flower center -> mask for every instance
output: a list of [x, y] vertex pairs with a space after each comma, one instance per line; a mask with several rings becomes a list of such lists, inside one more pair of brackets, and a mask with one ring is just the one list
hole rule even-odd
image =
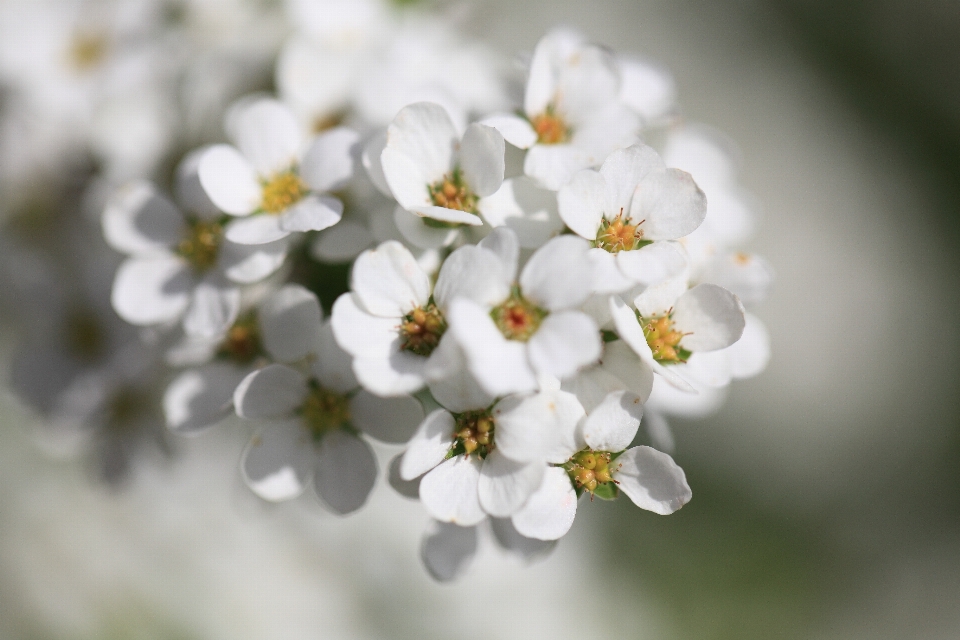
[[585, 449], [573, 455], [563, 466], [577, 490], [585, 490], [593, 494], [599, 490], [604, 493], [612, 493], [617, 481], [613, 479], [611, 466], [612, 462], [612, 454], [608, 452], [594, 451], [590, 449]]
[[262, 182], [262, 200], [261, 207], [264, 212], [272, 214], [280, 214], [294, 204], [300, 201], [308, 193], [309, 189], [293, 168], [275, 174], [268, 179]]
[[622, 208], [620, 213], [612, 222], [603, 217], [594, 245], [611, 253], [617, 253], [624, 250], [633, 250], [651, 243], [643, 239], [643, 230], [639, 228], [639, 224], [630, 224], [624, 220]]
[[238, 318], [228, 331], [225, 338], [218, 348], [217, 355], [222, 358], [229, 359], [241, 364], [249, 363], [262, 352], [259, 325], [255, 313], [251, 312]]
[[342, 111], [324, 114], [314, 117], [311, 124], [311, 129], [314, 134], [319, 134], [339, 126], [344, 120], [346, 114]]
[[108, 41], [102, 34], [78, 33], [73, 38], [70, 47], [69, 58], [74, 68], [80, 71], [87, 71], [101, 63], [106, 56]]
[[662, 364], [673, 364], [686, 362], [692, 353], [680, 346], [680, 342], [685, 334], [675, 330], [670, 314], [662, 317], [641, 320], [644, 335], [656, 361]]
[[346, 396], [323, 388], [311, 380], [311, 389], [301, 408], [301, 413], [306, 427], [315, 442], [321, 439], [328, 432], [348, 425], [350, 420], [349, 400]]
[[187, 232], [177, 247], [177, 253], [187, 261], [196, 272], [205, 272], [215, 265], [223, 237], [223, 225], [218, 221], [208, 221], [194, 220], [189, 223]]
[[478, 214], [477, 207], [478, 198], [467, 185], [463, 179], [462, 173], [458, 167], [432, 185], [427, 185], [431, 201], [436, 206]]
[[538, 143], [548, 145], [565, 143], [569, 141], [571, 134], [571, 129], [567, 124], [564, 119], [555, 112], [555, 108], [552, 105], [547, 107], [545, 112], [531, 119], [531, 124], [538, 137]]
[[459, 414], [456, 418], [456, 439], [448, 457], [452, 457], [463, 454], [468, 456], [475, 453], [483, 460], [494, 448], [494, 439], [495, 423], [488, 409]]
[[447, 324], [442, 314], [432, 300], [426, 306], [417, 308], [403, 317], [400, 328], [401, 348], [422, 356], [429, 356], [438, 345], [441, 338], [447, 328]]
[[548, 312], [538, 307], [523, 297], [515, 287], [509, 298], [500, 305], [491, 310], [490, 314], [495, 323], [505, 337], [510, 340], [527, 341], [537, 330]]

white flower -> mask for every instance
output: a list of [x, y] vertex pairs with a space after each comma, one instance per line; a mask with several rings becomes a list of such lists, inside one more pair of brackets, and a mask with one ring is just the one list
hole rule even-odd
[[[562, 379], [570, 377], [582, 368], [596, 361], [602, 352], [599, 328], [588, 315], [576, 309], [590, 296], [592, 276], [587, 254], [589, 246], [585, 240], [571, 236], [555, 237], [534, 253], [517, 278], [519, 248], [515, 234], [507, 228], [497, 228], [476, 247], [461, 247], [449, 257], [441, 273], [442, 279], [453, 260], [465, 264], [456, 271], [464, 275], [456, 280], [459, 288], [466, 289], [465, 280], [469, 276], [474, 290], [482, 290], [483, 294], [453, 299], [448, 315], [451, 331], [466, 354], [469, 371], [490, 395], [498, 396], [537, 389], [537, 375], [546, 374]], [[489, 254], [493, 254], [498, 267], [480, 269], [467, 266], [472, 261], [489, 262]]]
[[565, 535], [574, 522], [578, 494], [585, 493], [611, 500], [622, 490], [637, 506], [662, 515], [673, 513], [689, 501], [692, 495], [683, 472], [668, 455], [646, 446], [628, 448], [639, 427], [643, 407], [636, 396], [622, 392], [616, 392], [609, 395], [560, 439], [562, 445], [554, 451], [541, 485], [511, 518], [518, 532], [526, 537], [543, 540], [555, 540]]
[[539, 485], [546, 470], [546, 460], [560, 445], [554, 441], [558, 434], [572, 432], [584, 411], [573, 395], [559, 390], [559, 384], [534, 394], [509, 396], [493, 405], [477, 406], [454, 413], [442, 408], [430, 413], [411, 440], [400, 464], [400, 477], [407, 481], [420, 477], [419, 496], [429, 514], [439, 521], [471, 526], [490, 516], [506, 517], [516, 512]]
[[323, 313], [316, 296], [300, 285], [288, 284], [267, 295], [254, 311], [244, 314], [224, 333], [213, 338], [197, 341], [180, 348], [197, 363], [216, 358], [213, 362], [185, 370], [168, 385], [163, 400], [167, 426], [181, 435], [196, 434], [219, 422], [233, 412], [233, 395], [237, 386], [251, 371], [267, 362], [297, 363], [319, 355], [324, 345], [318, 333]]
[[706, 199], [689, 174], [677, 169], [668, 169], [653, 148], [639, 144], [611, 153], [599, 171], [581, 170], [558, 193], [559, 214], [569, 228], [595, 245], [590, 255], [595, 267], [594, 290], [612, 293], [624, 291], [638, 284], [655, 284], [680, 273], [686, 266], [686, 255], [675, 243], [665, 242], [687, 236], [700, 225], [706, 214]]
[[677, 109], [675, 83], [671, 74], [659, 64], [635, 55], [621, 55], [617, 56], [622, 78], [621, 89], [621, 100], [641, 117], [645, 127], [660, 125], [668, 121]]
[[106, 239], [112, 247], [130, 256], [118, 269], [113, 285], [112, 304], [124, 321], [143, 326], [166, 323], [183, 318], [183, 327], [188, 334], [206, 337], [218, 335], [236, 319], [240, 305], [239, 285], [263, 279], [279, 268], [287, 254], [286, 240], [249, 248], [229, 242], [223, 238], [223, 215], [202, 206], [190, 207], [191, 215], [184, 214], [148, 182], [137, 181], [118, 190], [104, 211], [103, 226]]
[[621, 73], [612, 54], [601, 48], [584, 44], [578, 34], [558, 29], [541, 39], [534, 52], [525, 93], [522, 118], [511, 114], [497, 114], [481, 121], [497, 128], [512, 145], [528, 150], [524, 163], [524, 172], [545, 188], [556, 191], [579, 170], [599, 165], [609, 153], [636, 141], [640, 123], [639, 117], [621, 101]]
[[677, 370], [677, 365], [686, 362], [694, 353], [714, 351], [734, 344], [742, 335], [745, 323], [743, 306], [734, 294], [716, 285], [702, 284], [687, 290], [686, 278], [676, 278], [647, 289], [634, 300], [635, 312], [617, 296], [610, 297], [610, 308], [618, 334], [654, 371], [682, 389], [693, 390], [689, 382]]
[[228, 239], [241, 244], [262, 244], [282, 239], [294, 232], [325, 229], [339, 222], [343, 211], [342, 202], [324, 193], [342, 187], [353, 175], [353, 150], [358, 141], [358, 134], [350, 129], [340, 127], [325, 132], [314, 140], [305, 152], [299, 125], [288, 108], [273, 99], [258, 99], [238, 105], [228, 120], [229, 130], [237, 146], [217, 145], [207, 150], [199, 162], [199, 178], [210, 199], [223, 211], [238, 218], [227, 224], [225, 232]]
[[404, 209], [442, 224], [481, 225], [478, 206], [480, 198], [494, 194], [502, 185], [504, 174], [504, 140], [494, 128], [479, 124], [471, 124], [461, 137], [446, 111], [440, 105], [424, 102], [407, 106], [399, 112], [388, 128], [385, 147], [380, 156], [384, 178], [396, 200]]
[[337, 347], [328, 322], [320, 331], [320, 356], [311, 363], [308, 376], [286, 365], [274, 364], [250, 373], [239, 385], [233, 396], [238, 416], [259, 422], [259, 429], [244, 451], [241, 467], [244, 482], [261, 498], [272, 501], [287, 500], [300, 495], [312, 478], [318, 496], [327, 507], [339, 514], [352, 513], [363, 505], [373, 487], [377, 474], [376, 459], [370, 446], [359, 436], [358, 430], [386, 442], [404, 442], [424, 415], [419, 402], [410, 397], [383, 399], [359, 389], [350, 369], [350, 357]]

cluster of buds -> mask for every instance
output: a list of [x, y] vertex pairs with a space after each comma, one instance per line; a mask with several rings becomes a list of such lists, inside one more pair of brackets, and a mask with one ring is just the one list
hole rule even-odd
[[[87, 26], [78, 22], [61, 43], [72, 63], [56, 73], [73, 78], [89, 115], [57, 114], [86, 134], [70, 138], [102, 161], [83, 170], [81, 199], [74, 180], [40, 217], [31, 206], [12, 203], [0, 240], [15, 253], [1, 266], [25, 313], [23, 348], [11, 363], [13, 391], [61, 433], [100, 434], [87, 442], [114, 480], [131, 467], [137, 444], [201, 432], [233, 416], [251, 423], [255, 432], [241, 457], [241, 477], [255, 494], [267, 501], [291, 500], [311, 488], [327, 509], [345, 515], [362, 508], [377, 484], [383, 451], [395, 447], [390, 479], [396, 490], [415, 496], [437, 524], [421, 550], [426, 568], [440, 581], [458, 576], [476, 547], [462, 544], [488, 518], [516, 551], [552, 544], [571, 529], [580, 495], [614, 500], [623, 492], [637, 507], [669, 515], [692, 498], [684, 472], [674, 461], [667, 416], [717, 410], [732, 379], [760, 374], [770, 354], [766, 330], [745, 308], [761, 302], [773, 278], [765, 260], [741, 252], [756, 223], [721, 134], [680, 118], [671, 78], [660, 68], [589, 42], [573, 30], [552, 30], [536, 44], [523, 78], [511, 77], [495, 52], [464, 37], [443, 17], [383, 0], [288, 0], [285, 14], [266, 7], [235, 23], [277, 75], [260, 86], [242, 86], [254, 73], [240, 63], [197, 71], [190, 57], [164, 50], [165, 29], [196, 30], [187, 9], [177, 25], [103, 25], [102, 38], [86, 41]], [[197, 76], [223, 89], [215, 114], [223, 133], [190, 125], [194, 102], [161, 113], [144, 95], [174, 100], [172, 79]], [[138, 93], [127, 96], [134, 117], [102, 132], [120, 87], [112, 85], [120, 42], [145, 54]], [[35, 77], [4, 73], [15, 95], [61, 108]], [[66, 202], [81, 202], [100, 216], [100, 227]], [[525, 79], [523, 101], [513, 102], [508, 86]], [[133, 134], [160, 137], [155, 145], [129, 145]], [[162, 166], [177, 166], [171, 182], [159, 180]], [[43, 283], [43, 300], [29, 294]], [[157, 125], [144, 135], [141, 120]], [[277, 86], [277, 96], [255, 90]]]

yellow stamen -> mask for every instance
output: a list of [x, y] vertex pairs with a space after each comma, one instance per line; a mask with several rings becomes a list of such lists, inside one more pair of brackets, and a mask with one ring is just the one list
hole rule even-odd
[[270, 178], [262, 183], [262, 198], [261, 207], [264, 212], [272, 214], [280, 214], [294, 204], [300, 201], [310, 190], [296, 172], [292, 170], [276, 173]]
[[459, 169], [455, 170], [432, 185], [428, 185], [428, 191], [432, 202], [435, 206], [478, 214], [477, 208], [478, 198], [466, 184], [463, 179]]
[[527, 341], [536, 331], [548, 313], [524, 298], [517, 290], [506, 301], [491, 311], [490, 315], [502, 333], [508, 340]]
[[679, 345], [684, 335], [674, 328], [672, 319], [668, 315], [657, 318], [646, 319], [643, 325], [643, 331], [654, 358], [658, 362], [662, 364], [671, 364], [685, 362], [690, 354]]
[[348, 425], [350, 421], [349, 399], [344, 395], [320, 387], [315, 385], [308, 395], [301, 408], [301, 412], [305, 426], [314, 440], [317, 441], [329, 431]]
[[447, 328], [446, 322], [441, 312], [433, 302], [429, 302], [425, 307], [418, 307], [403, 317], [400, 327], [401, 348], [423, 356], [429, 356], [438, 345], [441, 338]]
[[569, 141], [571, 130], [563, 118], [556, 114], [552, 107], [548, 107], [545, 112], [531, 119], [531, 124], [534, 130], [537, 134], [539, 143], [548, 145], [565, 143]]
[[614, 220], [610, 221], [604, 218], [599, 229], [595, 245], [611, 253], [617, 253], [624, 250], [632, 250], [638, 248], [641, 244], [643, 236], [643, 230], [639, 228], [639, 224], [631, 224], [624, 220], [622, 208], [620, 213]]

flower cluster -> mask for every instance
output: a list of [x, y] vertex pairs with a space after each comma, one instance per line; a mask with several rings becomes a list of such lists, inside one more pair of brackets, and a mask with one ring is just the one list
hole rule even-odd
[[[769, 358], [769, 340], [761, 321], [743, 308], [763, 300], [773, 276], [765, 260], [740, 251], [755, 227], [752, 201], [738, 184], [730, 144], [718, 133], [679, 118], [670, 76], [652, 64], [590, 43], [574, 31], [558, 29], [539, 40], [520, 78], [490, 50], [463, 37], [442, 17], [378, 0], [288, 0], [285, 15], [251, 16], [245, 3], [227, 8], [219, 44], [185, 46], [203, 26], [204, 3], [187, 1], [178, 16], [157, 16], [158, 3], [143, 0], [140, 13], [103, 1], [110, 20], [86, 24], [80, 11], [47, 44], [71, 57], [29, 60], [41, 71], [3, 74], [19, 100], [42, 102], [86, 138], [74, 142], [98, 161], [62, 193], [37, 193], [43, 213], [19, 204], [7, 216], [3, 271], [28, 319], [11, 375], [14, 392], [64, 434], [122, 454], [106, 454], [113, 466], [130, 464], [134, 435], [198, 434], [234, 415], [254, 426], [240, 465], [244, 483], [263, 500], [282, 502], [312, 489], [326, 509], [345, 515], [362, 508], [378, 480], [378, 453], [394, 447], [388, 482], [403, 495], [418, 498], [434, 522], [420, 549], [426, 569], [439, 581], [457, 577], [477, 549], [478, 527], [486, 521], [500, 545], [527, 558], [545, 553], [572, 528], [579, 499], [626, 499], [655, 514], [672, 514], [692, 498], [685, 474], [673, 459], [668, 416], [704, 415], [718, 407], [731, 380], [759, 374]], [[225, 140], [190, 128], [208, 81], [219, 99], [231, 92], [216, 83], [251, 75], [262, 61], [223, 54], [236, 39], [275, 65], [276, 95], [250, 92], [221, 109]], [[110, 118], [117, 92], [131, 85], [119, 68], [137, 58], [140, 89], [129, 100], [173, 99], [172, 78], [191, 89], [162, 117], [124, 105], [129, 118], [164, 127], [154, 148], [120, 140], [138, 133], [135, 122], [117, 120], [104, 143], [96, 123]], [[74, 114], [50, 92], [65, 90], [53, 67], [78, 100]], [[88, 211], [98, 213], [104, 244], [91, 235]], [[24, 3], [15, 19], [34, 19], [40, 5]], [[161, 180], [163, 162], [172, 161], [172, 181]], [[26, 114], [4, 113], [7, 126]], [[522, 100], [509, 98], [522, 82]], [[643, 140], [664, 139], [657, 150]]]

